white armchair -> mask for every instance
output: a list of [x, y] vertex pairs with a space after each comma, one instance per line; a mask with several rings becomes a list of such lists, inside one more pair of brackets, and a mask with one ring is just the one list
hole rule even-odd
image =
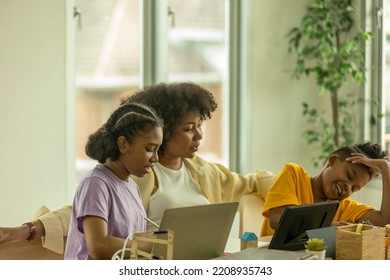
[[254, 194], [248, 194], [241, 197], [238, 210], [239, 210], [240, 219], [239, 220], [239, 236], [241, 237], [244, 232], [253, 232], [259, 237], [262, 225], [263, 220], [262, 211], [264, 204], [264, 200], [258, 196]]

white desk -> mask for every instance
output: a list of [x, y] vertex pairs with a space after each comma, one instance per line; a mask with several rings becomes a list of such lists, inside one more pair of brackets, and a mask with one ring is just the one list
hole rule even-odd
[[212, 260], [302, 260], [317, 259], [317, 257], [312, 254], [301, 251], [291, 251], [279, 250], [263, 248], [255, 248], [251, 247], [253, 248], [248, 248], [241, 251], [237, 252], [227, 255], [215, 258]]
[[288, 260], [300, 260], [317, 259], [317, 257], [313, 255], [302, 250], [300, 251], [294, 251], [278, 250], [268, 249], [268, 246], [271, 240], [272, 236], [266, 237], [260, 237], [258, 243], [258, 248], [248, 248], [241, 251], [241, 240], [238, 238], [229, 237], [225, 248], [225, 252], [229, 254], [214, 259], [229, 260]]

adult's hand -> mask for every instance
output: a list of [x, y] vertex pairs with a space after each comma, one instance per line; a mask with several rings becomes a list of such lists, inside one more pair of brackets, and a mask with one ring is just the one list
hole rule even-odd
[[30, 235], [30, 228], [26, 225], [22, 225], [24, 226], [14, 227], [0, 227], [0, 244], [3, 244], [15, 241], [19, 241], [27, 239]]

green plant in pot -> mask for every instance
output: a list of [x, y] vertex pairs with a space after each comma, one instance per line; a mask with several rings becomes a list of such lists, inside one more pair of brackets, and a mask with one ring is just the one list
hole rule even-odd
[[315, 238], [311, 238], [306, 241], [305, 246], [306, 252], [309, 252], [318, 256], [318, 259], [322, 260], [325, 259], [326, 247], [325, 243], [323, 239]]
[[323, 239], [315, 238], [310, 238], [312, 239], [308, 239], [305, 244], [305, 249], [306, 249], [310, 251], [322, 251], [326, 249], [326, 247], [325, 243]]
[[[294, 54], [296, 58], [296, 64], [293, 74], [293, 78], [300, 79], [303, 75], [315, 77], [318, 92], [316, 92], [321, 98], [328, 94], [330, 99], [331, 113], [316, 108], [303, 101], [303, 114], [309, 123], [310, 128], [304, 132], [304, 137], [309, 145], [316, 145], [319, 149], [319, 153], [313, 160], [314, 167], [318, 167], [330, 153], [340, 146], [353, 144], [356, 128], [355, 111], [353, 111], [363, 100], [357, 92], [346, 92], [342, 86], [354, 84], [359, 85], [365, 81], [365, 72], [364, 43], [371, 39], [371, 34], [358, 30], [355, 26], [356, 11], [352, 0], [311, 0], [299, 26], [292, 28], [288, 34], [289, 42], [289, 52]], [[377, 118], [372, 116], [371, 121], [372, 126]]]

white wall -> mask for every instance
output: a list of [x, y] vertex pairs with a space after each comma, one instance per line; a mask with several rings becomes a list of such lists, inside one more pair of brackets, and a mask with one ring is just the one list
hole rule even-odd
[[278, 172], [284, 163], [293, 161], [305, 166], [309, 172], [316, 172], [311, 162], [312, 157], [316, 154], [316, 148], [308, 146], [302, 137], [302, 133], [307, 129], [306, 119], [302, 115], [302, 102], [306, 102], [318, 108], [330, 108], [329, 93], [320, 98], [313, 78], [303, 77], [299, 80], [293, 79], [291, 75], [295, 65], [295, 56], [288, 53], [288, 40], [286, 36], [291, 28], [299, 25], [309, 0], [297, 0], [291, 1], [275, 0], [271, 1], [263, 0], [253, 0], [251, 10], [250, 25], [249, 59], [247, 84], [251, 93], [251, 120], [250, 136], [246, 147], [252, 156], [248, 159], [248, 164], [245, 169], [249, 171], [259, 167], [265, 167], [274, 172]]
[[0, 175], [1, 180], [0, 211], [0, 226], [18, 225], [30, 219], [37, 209], [44, 204], [50, 208], [55, 208], [68, 203], [68, 185], [73, 184], [74, 156], [73, 133], [70, 129], [73, 120], [72, 99], [72, 64], [67, 53], [73, 49], [67, 40], [66, 15], [72, 19], [72, 1], [62, 0], [2, 0], [0, 12], [0, 83], [1, 87], [0, 100], [0, 132], [1, 162]]
[[294, 67], [294, 56], [288, 53], [288, 43], [286, 35], [291, 28], [298, 25], [303, 15], [307, 0], [297, 0], [291, 1], [275, 0], [271, 1], [263, 0], [254, 0], [251, 7], [249, 39], [249, 59], [247, 83], [251, 96], [250, 108], [251, 118], [248, 141], [246, 148], [251, 156], [247, 162], [246, 171], [248, 172], [257, 168], [265, 168], [277, 173], [285, 162], [293, 161], [308, 167], [313, 166], [310, 162], [313, 153], [306, 145], [301, 136], [305, 128], [305, 121], [302, 115], [302, 101], [306, 100], [310, 102], [314, 101], [316, 89], [315, 83], [305, 78], [300, 81], [291, 79], [291, 73]]

